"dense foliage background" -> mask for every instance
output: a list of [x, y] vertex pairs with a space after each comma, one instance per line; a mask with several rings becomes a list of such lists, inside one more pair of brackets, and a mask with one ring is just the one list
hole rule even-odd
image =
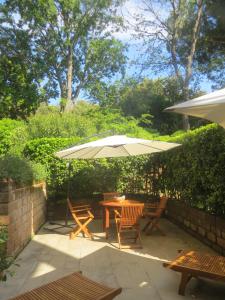
[[[4, 132], [1, 137], [0, 179], [12, 179], [20, 185], [29, 184], [34, 181], [46, 179], [48, 185], [49, 199], [55, 201], [65, 201], [68, 184], [68, 162], [54, 156], [55, 151], [93, 139], [88, 138], [88, 134], [98, 133], [108, 129], [115, 129], [116, 133], [142, 137], [180, 143], [182, 146], [164, 153], [159, 153], [151, 156], [147, 155], [125, 158], [90, 160], [71, 160], [70, 194], [75, 198], [82, 197], [92, 198], [93, 194], [99, 194], [103, 192], [117, 190], [123, 193], [148, 195], [148, 198], [157, 197], [162, 193], [166, 193], [171, 197], [185, 201], [190, 205], [220, 215], [225, 215], [225, 184], [224, 180], [225, 168], [225, 137], [224, 130], [216, 125], [208, 125], [185, 133], [180, 131], [172, 135], [162, 136], [139, 127], [135, 118], [130, 120], [117, 113], [102, 111], [90, 104], [90, 108], [93, 109], [92, 114], [88, 115], [86, 102], [84, 112], [82, 102], [74, 115], [73, 111], [67, 115], [62, 116], [56, 111], [46, 114], [46, 108], [42, 108], [36, 115], [30, 118], [28, 123], [6, 119], [0, 120], [0, 131]], [[96, 115], [96, 119], [93, 117], [93, 111]], [[119, 118], [122, 123], [117, 123]], [[81, 121], [85, 118], [86, 122]]]

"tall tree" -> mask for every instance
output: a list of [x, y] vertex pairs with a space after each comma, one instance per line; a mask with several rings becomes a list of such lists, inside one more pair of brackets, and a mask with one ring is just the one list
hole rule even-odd
[[204, 7], [203, 20], [203, 25], [201, 28], [201, 32], [197, 46], [196, 58], [200, 67], [202, 72], [207, 75], [208, 78], [214, 82], [213, 87], [220, 88], [225, 86], [225, 22], [225, 6], [223, 0], [207, 0]]
[[[185, 101], [189, 99], [189, 91], [193, 73], [194, 60], [196, 52], [196, 47], [199, 36], [199, 33], [201, 25], [203, 8], [203, 0], [188, 1], [184, 0], [141, 0], [141, 9], [143, 10], [143, 14], [135, 16], [136, 20], [136, 31], [140, 38], [144, 40], [145, 50], [144, 54], [145, 58], [145, 67], [152, 68], [161, 72], [168, 72], [169, 69], [177, 78]], [[190, 127], [187, 116], [184, 116], [183, 121], [183, 127], [186, 131]]]
[[[172, 105], [176, 102], [182, 101], [183, 95], [180, 89], [180, 86], [175, 76], [171, 77], [160, 78], [153, 80], [145, 78], [143, 81], [132, 78], [128, 78], [122, 81], [118, 81], [111, 85], [97, 86], [96, 87], [92, 94], [93, 95], [92, 100], [98, 103], [101, 107], [112, 110], [113, 109], [121, 110], [125, 116], [133, 117], [139, 120], [139, 125], [145, 128], [156, 130], [162, 134], [170, 134], [180, 129], [182, 122], [182, 116], [175, 114], [170, 114], [163, 112], [165, 108]], [[196, 97], [200, 95], [200, 90], [189, 90], [191, 97]], [[190, 122], [192, 127], [202, 125], [201, 121], [191, 119]]]
[[35, 111], [39, 104], [44, 99], [39, 84], [39, 80], [41, 76], [40, 70], [34, 62], [32, 58], [32, 53], [28, 34], [22, 30], [18, 25], [17, 29], [3, 13], [0, 16], [0, 118], [8, 117], [13, 118], [19, 118], [26, 119], [29, 115], [31, 113]]
[[45, 73], [45, 88], [49, 95], [67, 99], [66, 110], [72, 106], [82, 89], [88, 91], [95, 84], [113, 77], [115, 73], [122, 70], [125, 63], [124, 46], [110, 34], [114, 27], [121, 25], [121, 19], [116, 16], [117, 7], [121, 1], [117, 0], [49, 0], [43, 1], [21, 0], [7, 0], [3, 6], [7, 16], [11, 15], [11, 22], [28, 33], [32, 42], [32, 52], [40, 66]]

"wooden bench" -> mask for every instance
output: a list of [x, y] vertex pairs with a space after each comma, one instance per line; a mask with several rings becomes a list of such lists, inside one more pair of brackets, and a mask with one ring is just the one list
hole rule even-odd
[[185, 289], [187, 284], [192, 277], [202, 277], [206, 278], [225, 282], [225, 257], [211, 254], [207, 253], [203, 253], [196, 251], [181, 251], [177, 258], [170, 262], [163, 263], [164, 268], [165, 267], [181, 273], [181, 280], [178, 293], [181, 295], [185, 295]]
[[55, 281], [32, 290], [9, 300], [110, 300], [122, 292], [121, 288], [114, 289], [98, 283], [87, 278], [77, 272]]

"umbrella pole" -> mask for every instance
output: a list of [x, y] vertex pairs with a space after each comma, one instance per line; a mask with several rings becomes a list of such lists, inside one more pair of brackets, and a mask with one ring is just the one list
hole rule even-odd
[[[45, 227], [45, 229], [50, 231], [54, 231], [61, 228], [73, 228], [73, 225], [68, 225], [69, 214], [69, 210], [68, 203], [67, 201], [66, 208], [66, 212], [65, 221], [64, 225], [60, 223], [54, 222], [50, 222], [50, 225], [56, 225], [59, 227], [51, 228]], [[67, 200], [71, 199], [70, 198], [70, 187], [71, 171], [71, 163], [70, 161], [67, 165], [68, 169], [68, 176], [67, 193]]]
[[66, 226], [68, 226], [69, 212], [68, 202], [70, 199], [70, 188], [71, 172], [71, 162], [70, 162], [67, 164], [68, 168], [68, 177], [67, 192], [67, 199], [66, 210], [65, 225]]

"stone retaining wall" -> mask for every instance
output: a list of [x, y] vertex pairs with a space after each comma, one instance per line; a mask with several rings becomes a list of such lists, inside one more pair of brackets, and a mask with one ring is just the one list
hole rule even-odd
[[18, 189], [15, 188], [11, 185], [0, 186], [0, 215], [4, 215], [8, 216], [9, 221], [8, 228], [8, 234], [9, 236], [7, 246], [7, 251], [9, 255], [15, 255], [21, 251], [31, 238], [35, 234], [46, 219], [46, 188], [44, 183], [40, 183], [31, 187], [26, 187]]
[[225, 219], [212, 215], [198, 209], [190, 207], [181, 201], [173, 200], [169, 200], [168, 203], [166, 214], [169, 219], [180, 226], [187, 231], [222, 255], [225, 255]]

